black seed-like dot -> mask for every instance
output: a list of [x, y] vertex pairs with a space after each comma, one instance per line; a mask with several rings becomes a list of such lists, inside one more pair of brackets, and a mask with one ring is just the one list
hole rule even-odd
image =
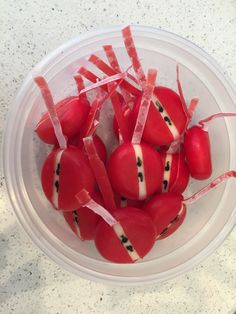
[[172, 123], [169, 117], [165, 116], [164, 119], [171, 127]]
[[165, 171], [169, 171], [170, 169], [169, 161], [168, 160], [165, 167]]
[[122, 196], [121, 195], [121, 200], [124, 201], [126, 201], [126, 198]]
[[167, 190], [168, 182], [167, 180], [163, 180], [163, 184], [164, 190]]
[[168, 230], [168, 227], [166, 227], [160, 234], [160, 235], [164, 235]]
[[138, 173], [138, 177], [141, 183], [142, 181], [143, 183], [143, 173], [139, 172]]
[[159, 112], [161, 112], [161, 113], [165, 110], [163, 108], [157, 100], [155, 103], [158, 108]]
[[59, 192], [59, 182], [60, 181], [56, 180], [54, 185], [55, 185], [57, 193]]
[[134, 250], [132, 245], [128, 245], [127, 247], [126, 245], [126, 249], [131, 252], [135, 251]]
[[137, 157], [137, 165], [138, 167], [142, 166], [142, 161], [140, 157]]
[[123, 243], [127, 243], [128, 242], [128, 238], [126, 236], [122, 235], [121, 235], [120, 239], [121, 237], [121, 242]]
[[56, 173], [59, 177], [60, 173], [60, 163], [58, 163], [57, 166], [56, 171]]

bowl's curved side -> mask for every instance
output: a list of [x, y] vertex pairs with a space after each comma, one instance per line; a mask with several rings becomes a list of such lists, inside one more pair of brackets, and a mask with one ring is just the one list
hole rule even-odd
[[[180, 247], [157, 258], [151, 255], [145, 262], [132, 265], [119, 265], [119, 272], [117, 266], [95, 258], [76, 252], [75, 248], [67, 246], [56, 233], [51, 232], [34, 208], [32, 198], [29, 193], [22, 167], [22, 159], [27, 157], [28, 147], [23, 152], [22, 143], [26, 143], [25, 132], [32, 132], [32, 125], [28, 125], [30, 114], [35, 103], [39, 96], [36, 88], [33, 83], [32, 76], [40, 73], [55, 86], [58, 66], [62, 69], [68, 67], [69, 59], [76, 59], [76, 55], [84, 56], [89, 54], [92, 45], [96, 49], [103, 44], [114, 40], [116, 46], [121, 39], [120, 32], [121, 26], [95, 31], [80, 36], [63, 45], [49, 55], [41, 62], [35, 68], [27, 77], [10, 108], [4, 134], [3, 149], [3, 167], [9, 196], [17, 218], [22, 227], [38, 247], [42, 250], [53, 260], [68, 270], [86, 278], [105, 281], [121, 285], [134, 285], [157, 282], [169, 279], [190, 269], [211, 254], [222, 242], [233, 228], [236, 222], [236, 214], [235, 201], [232, 196], [235, 189], [235, 184], [231, 182], [223, 185], [218, 196], [218, 207], [214, 214], [204, 225], [201, 231], [195, 235]], [[207, 85], [209, 90], [214, 96], [216, 102], [221, 110], [235, 111], [236, 95], [234, 84], [224, 74], [223, 70], [202, 50], [190, 42], [174, 34], [153, 28], [138, 26], [133, 26], [133, 32], [137, 40], [137, 46], [146, 51], [157, 49], [155, 44], [161, 42], [162, 46], [158, 48], [160, 58], [172, 47], [176, 47], [176, 55], [173, 51], [169, 59], [178, 60], [186, 69], [190, 67], [193, 74], [200, 79], [202, 86]], [[227, 130], [225, 150], [228, 150], [228, 156], [225, 160], [225, 165], [236, 169], [236, 128], [230, 120], [219, 125], [219, 129]], [[78, 65], [75, 61], [70, 67], [70, 73], [75, 71]], [[225, 207], [225, 217], [221, 220], [220, 215]], [[164, 264], [170, 268], [161, 271]], [[206, 77], [201, 77], [204, 71]], [[212, 108], [205, 108], [210, 112]], [[208, 74], [211, 79], [207, 78]]]

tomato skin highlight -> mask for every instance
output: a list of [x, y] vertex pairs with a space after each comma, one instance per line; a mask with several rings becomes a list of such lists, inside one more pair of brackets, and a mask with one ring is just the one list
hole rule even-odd
[[[79, 131], [87, 117], [89, 112], [90, 105], [86, 100], [82, 100], [77, 96], [71, 96], [62, 100], [55, 105], [56, 111], [61, 124], [63, 134], [68, 138], [75, 136]], [[56, 145], [57, 141], [55, 134], [48, 112], [46, 112], [41, 118], [36, 127], [35, 131], [42, 141], [49, 144]]]
[[188, 129], [184, 137], [184, 144], [187, 163], [192, 177], [198, 180], [203, 180], [207, 179], [211, 176], [212, 172], [211, 152], [210, 149], [210, 141], [208, 132], [202, 128], [198, 126], [194, 126]]

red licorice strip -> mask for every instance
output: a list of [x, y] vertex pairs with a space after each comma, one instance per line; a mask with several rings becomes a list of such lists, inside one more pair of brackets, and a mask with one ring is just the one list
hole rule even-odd
[[[107, 57], [108, 61], [113, 69], [114, 70], [118, 73], [121, 72], [121, 69], [118, 62], [116, 55], [112, 46], [113, 45], [104, 45], [103, 48]], [[123, 88], [121, 91], [123, 97], [126, 103], [128, 103], [131, 99], [131, 97], [129, 93]], [[130, 75], [131, 74], [127, 73], [127, 77], [130, 77]]]
[[[122, 71], [119, 65], [116, 55], [112, 46], [113, 45], [104, 45], [103, 48], [106, 54], [108, 60], [111, 66], [115, 71], [120, 72]], [[134, 81], [137, 85], [138, 83], [138, 82], [134, 76], [129, 73], [128, 73], [127, 77]]]
[[[117, 93], [115, 91], [114, 93], [110, 95], [111, 102], [115, 113], [115, 115], [123, 141], [126, 142], [130, 142], [131, 138], [131, 134], [130, 129], [128, 124], [127, 126], [127, 122], [124, 117], [124, 113], [122, 109], [121, 103]], [[111, 91], [111, 90], [116, 88], [117, 84], [118, 83], [114, 82], [108, 84], [108, 90]]]
[[176, 153], [178, 150], [180, 146], [181, 141], [181, 137], [178, 138], [170, 144], [169, 149], [168, 147], [167, 153]]
[[215, 114], [208, 117], [199, 121], [198, 123], [204, 130], [205, 124], [206, 123], [216, 118], [227, 117], [231, 117], [236, 116], [236, 113], [217, 113], [219, 114]]
[[[93, 83], [95, 83], [101, 80], [100, 78], [90, 71], [83, 67], [81, 67], [78, 72], [84, 77], [88, 80], [92, 82]], [[102, 89], [107, 92], [108, 90], [106, 85], [100, 87], [102, 88]], [[119, 93], [118, 93], [120, 98], [122, 99], [122, 95]], [[125, 73], [128, 74], [128, 72]]]
[[121, 71], [116, 55], [112, 46], [113, 45], [104, 45], [103, 48], [106, 54], [108, 60], [111, 66], [115, 71], [120, 72], [121, 72]]
[[135, 72], [137, 76], [138, 82], [140, 82], [141, 83], [146, 81], [146, 79], [145, 74], [143, 70], [140, 62], [138, 56], [132, 36], [131, 30], [130, 26], [126, 26], [122, 31], [124, 42], [127, 52], [132, 62], [133, 67]]
[[223, 174], [218, 177], [205, 187], [203, 188], [199, 191], [183, 201], [184, 204], [187, 205], [194, 203], [197, 200], [206, 194], [207, 192], [215, 187], [224, 181], [230, 178], [236, 178], [236, 171], [229, 171]]
[[94, 122], [96, 118], [98, 121], [98, 113], [107, 100], [109, 99], [116, 90], [119, 85], [121, 84], [122, 80], [121, 80], [113, 86], [105, 96], [104, 95], [101, 90], [99, 90], [91, 106], [91, 108], [87, 119], [85, 125], [84, 129], [81, 132], [80, 137], [82, 138], [92, 134], [94, 131]]
[[118, 223], [118, 221], [103, 207], [93, 200], [90, 196], [88, 191], [84, 189], [77, 194], [76, 193], [76, 197], [81, 208], [82, 207], [87, 207], [93, 211], [95, 213], [102, 217], [111, 227]]
[[[111, 77], [112, 76], [113, 76], [117, 73], [114, 69], [109, 66], [101, 59], [97, 56], [93, 54], [89, 57], [89, 59], [88, 61], [92, 63], [100, 70], [105, 74]], [[136, 96], [140, 94], [140, 90], [138, 89], [128, 82], [124, 80], [121, 85], [123, 88], [127, 90], [131, 94]]]
[[148, 72], [148, 76], [147, 81], [143, 86], [143, 94], [141, 103], [138, 114], [137, 120], [135, 125], [134, 132], [132, 138], [132, 143], [134, 144], [138, 144], [140, 143], [142, 138], [143, 132], [148, 114], [152, 96], [155, 87], [155, 83], [157, 74], [157, 70], [155, 69], [149, 69]]
[[[85, 87], [84, 82], [82, 76], [78, 74], [79, 75], [75, 75], [74, 78], [76, 82], [78, 93], [80, 93], [82, 89], [83, 90]], [[79, 97], [82, 99], [88, 101], [86, 93], [84, 94], [83, 94]]]
[[87, 93], [87, 92], [95, 89], [99, 87], [101, 87], [108, 84], [108, 83], [120, 80], [123, 80], [127, 75], [126, 73], [127, 71], [120, 73], [110, 76], [99, 81], [95, 83], [90, 86], [87, 87], [80, 91], [79, 95], [84, 94], [82, 93]]
[[192, 100], [191, 98], [190, 104], [188, 108], [188, 112], [190, 120], [192, 118], [193, 114], [194, 113], [199, 102], [199, 99], [197, 98], [193, 98]]
[[37, 84], [40, 89], [47, 108], [50, 119], [52, 123], [55, 134], [58, 142], [61, 149], [66, 149], [67, 147], [67, 141], [62, 131], [61, 125], [55, 109], [55, 105], [50, 91], [48, 85], [46, 81], [42, 76], [39, 76], [34, 78], [35, 83]]
[[98, 90], [98, 91], [93, 102], [92, 103], [89, 114], [85, 123], [85, 125], [80, 134], [80, 138], [86, 137], [86, 136], [91, 135], [92, 132], [93, 134], [93, 128], [95, 119], [98, 119], [98, 116], [99, 106], [103, 106], [101, 105], [104, 104], [106, 100], [104, 102], [102, 98], [101, 90]]
[[113, 212], [116, 208], [116, 206], [114, 198], [114, 194], [110, 183], [104, 163], [102, 162], [97, 153], [96, 148], [94, 144], [93, 138], [91, 136], [83, 139], [85, 148], [87, 154], [89, 159], [90, 165], [96, 178], [99, 188], [104, 200], [105, 205], [108, 211]]

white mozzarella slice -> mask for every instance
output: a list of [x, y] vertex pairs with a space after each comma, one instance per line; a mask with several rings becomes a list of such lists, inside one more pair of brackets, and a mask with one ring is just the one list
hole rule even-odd
[[146, 185], [146, 181], [144, 168], [143, 161], [143, 156], [141, 146], [138, 144], [134, 144], [133, 147], [134, 147], [135, 155], [136, 160], [138, 181], [139, 191], [139, 198], [140, 200], [145, 199], [147, 194]]
[[[155, 95], [153, 93], [152, 100], [152, 101], [157, 108], [161, 116], [165, 122], [170, 131], [173, 136], [173, 139], [177, 139], [179, 136], [180, 135], [178, 130], [173, 122], [170, 118], [169, 114], [168, 113], [164, 107]], [[163, 110], [159, 110], [160, 106], [162, 109]], [[168, 119], [168, 121], [164, 120], [167, 119]]]
[[58, 174], [57, 168], [58, 170], [58, 165], [60, 165], [60, 161], [62, 156], [63, 150], [60, 150], [57, 154], [55, 159], [54, 172], [53, 185], [53, 189], [52, 202], [55, 207], [58, 208], [58, 193], [57, 188], [55, 184], [56, 184], [57, 181], [59, 185], [59, 179], [60, 173]]
[[122, 227], [120, 223], [115, 223], [117, 224], [113, 225], [113, 229], [115, 233], [119, 239], [129, 255], [132, 260], [135, 261], [139, 259], [140, 257], [134, 248], [134, 247], [130, 241], [129, 240]]

